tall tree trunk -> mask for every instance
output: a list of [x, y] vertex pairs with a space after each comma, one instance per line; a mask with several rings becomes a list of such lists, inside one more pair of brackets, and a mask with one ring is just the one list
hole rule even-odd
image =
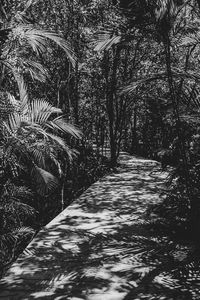
[[[109, 136], [110, 150], [110, 155], [111, 165], [115, 165], [117, 161], [117, 148], [115, 132], [115, 121], [116, 115], [115, 117], [116, 109], [115, 105], [116, 97], [116, 93], [117, 75], [117, 71], [120, 55], [120, 51], [118, 47], [114, 47], [113, 50], [113, 61], [111, 65], [110, 64], [110, 59], [108, 51], [104, 53], [104, 62], [105, 64], [104, 69], [104, 73], [106, 85], [106, 89], [105, 93], [106, 99], [106, 108], [108, 119]], [[111, 72], [110, 71], [110, 67], [111, 69], [112, 67]]]
[[197, 202], [193, 196], [192, 193], [190, 182], [190, 176], [188, 160], [186, 150], [186, 146], [185, 139], [181, 132], [181, 127], [179, 111], [177, 96], [177, 94], [175, 91], [172, 72], [171, 65], [171, 59], [170, 42], [169, 35], [167, 34], [164, 39], [165, 56], [166, 60], [166, 66], [168, 78], [168, 82], [171, 100], [172, 102], [174, 116], [176, 124], [176, 131], [178, 139], [178, 144], [180, 153], [183, 163], [184, 171], [183, 178], [185, 183], [187, 195], [190, 202], [191, 212], [191, 225], [196, 227], [196, 223], [200, 223], [197, 221], [199, 217], [199, 206]]
[[132, 138], [131, 143], [131, 152], [133, 153], [137, 153], [138, 149], [137, 133], [137, 107], [134, 107], [133, 122], [131, 130], [132, 131], [131, 134], [132, 135], [131, 140]]
[[111, 165], [116, 165], [117, 161], [118, 154], [117, 153], [117, 143], [115, 131], [115, 107], [114, 107], [116, 99], [116, 95], [117, 75], [117, 71], [118, 65], [120, 58], [120, 50], [117, 46], [116, 48], [113, 48], [113, 63], [110, 83], [109, 94], [107, 105], [107, 109], [109, 118], [109, 126], [110, 140], [111, 160]]
[[74, 117], [76, 125], [80, 124], [79, 123], [79, 68], [78, 61], [76, 62], [75, 71], [75, 81], [74, 86], [75, 84], [74, 89], [75, 89], [74, 92], [74, 104], [73, 102], [74, 110]]

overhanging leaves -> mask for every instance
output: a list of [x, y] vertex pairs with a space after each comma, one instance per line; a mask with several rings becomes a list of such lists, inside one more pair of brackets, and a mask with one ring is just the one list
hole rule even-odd
[[64, 50], [73, 66], [75, 65], [75, 61], [76, 59], [74, 53], [71, 48], [69, 44], [66, 40], [55, 33], [50, 31], [39, 29], [34, 28], [30, 26], [24, 25], [20, 25], [18, 26], [12, 30], [14, 35], [22, 45], [25, 43], [31, 47], [38, 55], [45, 52], [47, 48], [47, 40], [51, 40], [52, 41]]
[[[159, 72], [161, 73], [152, 74], [151, 76], [139, 79], [133, 82], [125, 87], [121, 89], [121, 93], [124, 94], [132, 94], [138, 86], [140, 86], [144, 84], [147, 84], [154, 81], [160, 80], [164, 81], [167, 80], [168, 76], [169, 75], [165, 72]], [[173, 77], [176, 78], [182, 78], [189, 79], [191, 80], [200, 82], [200, 75], [194, 72], [186, 72], [178, 70], [173, 70], [172, 73]]]

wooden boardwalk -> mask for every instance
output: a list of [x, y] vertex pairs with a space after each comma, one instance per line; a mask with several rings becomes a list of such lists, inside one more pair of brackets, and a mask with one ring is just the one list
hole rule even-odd
[[134, 157], [122, 153], [120, 157], [120, 166], [115, 173], [106, 176], [91, 186], [84, 194], [40, 231], [28, 247], [26, 253], [22, 254], [9, 270], [6, 275], [0, 282], [0, 299], [11, 300], [36, 299], [103, 300], [122, 300], [137, 283], [143, 273], [149, 271], [149, 266], [141, 261], [141, 253], [136, 252], [136, 239], [133, 235], [140, 223], [144, 221], [144, 213], [148, 205], [159, 201], [159, 192], [162, 186], [165, 175], [161, 173], [158, 162]]

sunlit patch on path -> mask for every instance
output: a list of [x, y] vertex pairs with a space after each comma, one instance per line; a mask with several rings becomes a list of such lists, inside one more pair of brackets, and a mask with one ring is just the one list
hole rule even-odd
[[[43, 229], [32, 242], [25, 253], [18, 258], [0, 283], [0, 299], [46, 299], [93, 300], [154, 299], [192, 299], [184, 289], [176, 294], [180, 287], [179, 278], [181, 274], [170, 273], [161, 267], [159, 272], [157, 267], [167, 262], [171, 263], [175, 256], [180, 254], [180, 250], [172, 253], [172, 250], [165, 248], [165, 242], [168, 246], [168, 240], [152, 237], [148, 231], [143, 229], [143, 225], [146, 221], [144, 213], [149, 204], [159, 202], [159, 194], [163, 188], [163, 184], [166, 174], [162, 173], [159, 164], [154, 161], [133, 157], [123, 153], [120, 157], [120, 165], [115, 173], [106, 176], [94, 184], [78, 199]], [[165, 262], [161, 264], [160, 258], [167, 249]]]

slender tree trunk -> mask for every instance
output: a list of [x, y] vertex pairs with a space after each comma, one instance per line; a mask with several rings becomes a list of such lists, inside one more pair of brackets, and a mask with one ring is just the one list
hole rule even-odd
[[190, 176], [188, 160], [187, 156], [186, 149], [185, 139], [181, 132], [181, 127], [179, 111], [177, 98], [177, 94], [175, 91], [171, 66], [171, 59], [170, 44], [169, 35], [166, 36], [168, 37], [165, 36], [164, 44], [166, 61], [166, 66], [168, 77], [168, 81], [171, 99], [173, 107], [173, 109], [176, 125], [176, 129], [178, 140], [178, 144], [181, 157], [183, 162], [184, 170], [183, 178], [185, 183], [187, 195], [190, 202], [191, 214], [191, 226], [193, 227], [197, 225], [199, 216], [199, 206], [197, 202], [193, 196], [192, 193], [190, 182]]
[[67, 168], [66, 163], [65, 163], [63, 171], [62, 181], [61, 194], [61, 211], [63, 211], [65, 207], [65, 184], [67, 173]]
[[114, 129], [115, 123], [115, 110], [116, 92], [117, 74], [117, 70], [120, 57], [120, 50], [117, 46], [116, 48], [113, 48], [113, 58], [112, 71], [109, 77], [109, 73], [108, 67], [109, 63], [109, 60], [108, 53], [104, 54], [106, 55], [106, 64], [105, 68], [106, 68], [105, 72], [106, 82], [106, 106], [109, 124], [109, 131], [110, 149], [110, 153], [111, 165], [116, 165], [117, 159], [117, 147], [115, 135], [115, 127]]
[[75, 71], [75, 85], [74, 89], [75, 87], [74, 96], [74, 117], [76, 125], [80, 124], [79, 123], [79, 67], [78, 62], [76, 62]]
[[137, 108], [135, 107], [134, 106], [133, 122], [133, 124], [131, 130], [132, 131], [131, 134], [132, 135], [131, 140], [132, 138], [131, 145], [131, 149], [132, 153], [137, 153], [138, 148], [137, 143]]

